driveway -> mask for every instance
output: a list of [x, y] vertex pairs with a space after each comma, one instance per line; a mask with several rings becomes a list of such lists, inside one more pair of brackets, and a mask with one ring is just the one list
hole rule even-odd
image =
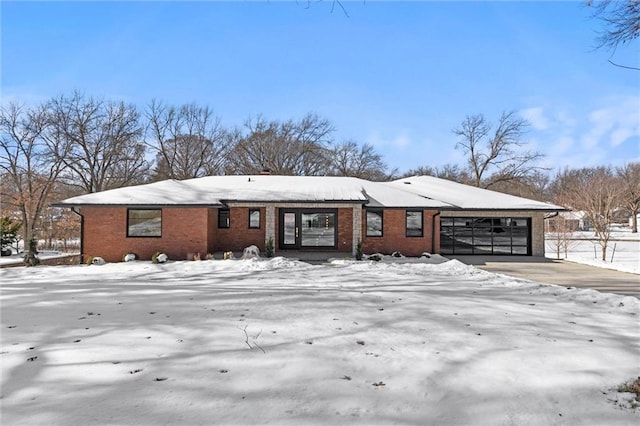
[[591, 288], [599, 291], [634, 296], [640, 298], [640, 275], [601, 268], [560, 260], [555, 260], [542, 257], [479, 256], [447, 256], [450, 258], [454, 258], [466, 264], [473, 265], [484, 270], [530, 280], [543, 283], [548, 283], [581, 288]]

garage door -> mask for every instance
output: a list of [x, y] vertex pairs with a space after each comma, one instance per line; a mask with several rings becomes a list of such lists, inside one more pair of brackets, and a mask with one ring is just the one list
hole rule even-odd
[[500, 218], [474, 217], [441, 217], [440, 254], [481, 255], [531, 255], [531, 218], [512, 218], [508, 217]]

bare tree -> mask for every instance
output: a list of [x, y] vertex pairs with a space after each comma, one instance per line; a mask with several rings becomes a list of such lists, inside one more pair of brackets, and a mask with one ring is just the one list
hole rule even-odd
[[621, 201], [625, 209], [631, 214], [632, 220], [632, 233], [638, 233], [638, 223], [637, 218], [640, 211], [640, 162], [632, 162], [616, 169], [616, 173], [620, 177], [622, 188]]
[[585, 168], [574, 170], [566, 170], [560, 173], [557, 177], [560, 199], [565, 201], [567, 207], [584, 212], [586, 218], [591, 222], [602, 251], [602, 261], [606, 260], [607, 248], [611, 233], [611, 225], [613, 221], [615, 211], [620, 205], [621, 187], [619, 178], [615, 176], [611, 168], [602, 166], [594, 168]]
[[25, 263], [31, 267], [38, 263], [36, 244], [43, 211], [49, 201], [49, 196], [57, 180], [65, 165], [62, 159], [68, 152], [68, 148], [60, 134], [50, 127], [48, 110], [42, 106], [29, 108], [13, 103], [0, 109], [0, 169], [3, 175], [1, 191], [3, 204], [10, 204], [20, 212], [23, 229], [23, 237], [25, 244]]
[[481, 115], [467, 116], [458, 128], [452, 132], [461, 138], [455, 146], [464, 151], [467, 158], [469, 173], [475, 186], [488, 188], [500, 182], [523, 179], [536, 170], [542, 169], [535, 166], [535, 162], [544, 156], [540, 153], [523, 149], [525, 142], [521, 141], [530, 123], [516, 115], [515, 111], [509, 111], [502, 114], [492, 134], [492, 125]]
[[433, 167], [431, 166], [423, 166], [410, 170], [403, 174], [403, 177], [418, 176], [422, 175], [427, 176], [431, 176], [456, 182], [466, 184], [471, 182], [471, 179], [467, 171], [456, 164], [444, 164], [446, 165]]
[[567, 259], [569, 249], [577, 243], [572, 237], [577, 228], [575, 225], [575, 221], [568, 218], [561, 213], [554, 217], [546, 220], [547, 230], [546, 240], [549, 241], [556, 253], [556, 258], [561, 260], [562, 256]]
[[541, 170], [534, 170], [522, 179], [505, 181], [496, 183], [491, 189], [516, 196], [542, 201], [548, 201], [553, 198], [549, 187], [551, 180], [549, 174]]
[[314, 114], [309, 114], [298, 121], [289, 120], [285, 122], [269, 121], [260, 116], [254, 120], [248, 120], [245, 124], [246, 134], [236, 133], [237, 142], [234, 151], [230, 157], [229, 171], [233, 173], [248, 174], [258, 173], [266, 169], [275, 174], [307, 176], [312, 175], [323, 175], [330, 172], [330, 161], [329, 157], [332, 141], [330, 137], [334, 129], [330, 122]]
[[603, 22], [605, 26], [598, 39], [598, 47], [614, 50], [618, 47], [628, 44], [640, 36], [640, 1], [636, 0], [601, 0], [599, 1], [588, 1], [586, 5], [594, 7], [594, 17]]
[[350, 176], [375, 181], [385, 181], [395, 174], [396, 170], [388, 171], [388, 166], [384, 161], [382, 155], [376, 152], [374, 146], [367, 144], [359, 145], [356, 141], [348, 140], [334, 146], [330, 153], [331, 161], [331, 174], [337, 176]]
[[195, 104], [186, 104], [178, 107], [165, 105], [160, 102], [153, 100], [147, 109], [146, 115], [148, 123], [147, 132], [153, 142], [151, 146], [156, 152], [156, 166], [154, 173], [154, 180], [171, 179], [187, 179], [222, 173], [229, 153], [233, 147], [233, 140], [225, 131], [220, 124], [220, 120], [209, 107], [202, 107]]
[[51, 123], [57, 133], [67, 140], [72, 150], [60, 159], [68, 168], [67, 183], [78, 187], [88, 193], [139, 183], [146, 177], [148, 166], [145, 149], [140, 139], [142, 132], [139, 121], [139, 115], [134, 105], [126, 105], [122, 102], [105, 101], [86, 97], [76, 91], [71, 97], [61, 96], [50, 101], [48, 107]]
[[[595, 1], [587, 0], [586, 5], [594, 7], [593, 17], [604, 24], [604, 28], [597, 39], [597, 48], [602, 48], [610, 50], [613, 54], [618, 48], [629, 44], [640, 36], [640, 1], [636, 0], [601, 0]], [[609, 59], [609, 61], [612, 65], [635, 70], [640, 70], [640, 68], [636, 67], [618, 64]]]

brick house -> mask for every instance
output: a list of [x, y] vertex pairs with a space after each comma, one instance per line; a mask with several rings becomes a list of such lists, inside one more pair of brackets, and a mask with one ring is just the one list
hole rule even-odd
[[365, 253], [398, 251], [408, 256], [418, 256], [424, 252], [448, 254], [507, 254], [540, 256], [544, 254], [544, 214], [563, 209], [557, 206], [477, 188], [427, 176], [414, 177], [390, 182], [375, 182], [349, 177], [313, 177], [258, 175], [254, 176], [213, 176], [182, 181], [170, 180], [73, 197], [55, 205], [74, 209], [82, 218], [82, 256], [100, 256], [111, 262], [121, 260], [125, 253], [133, 252], [147, 260], [157, 251], [163, 251], [173, 260], [187, 259], [195, 253], [205, 254], [240, 250], [250, 245], [257, 245], [262, 252], [270, 238], [278, 255], [298, 251], [319, 251], [352, 255], [360, 241]]

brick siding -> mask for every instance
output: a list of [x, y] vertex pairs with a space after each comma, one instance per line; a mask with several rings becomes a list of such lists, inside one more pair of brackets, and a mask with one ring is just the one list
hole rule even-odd
[[[433, 246], [433, 217], [438, 212], [434, 210], [423, 210], [423, 237], [406, 237], [406, 209], [385, 209], [383, 212], [383, 236], [379, 237], [366, 237], [366, 209], [362, 209], [362, 236], [363, 252], [368, 254], [375, 253], [390, 254], [397, 251], [406, 256], [420, 256], [423, 252], [434, 253], [439, 252], [439, 232], [435, 236], [435, 250]], [[439, 218], [436, 216], [436, 230], [439, 230]]]
[[[123, 256], [130, 252], [136, 253], [140, 259], [149, 260], [156, 251], [165, 252], [171, 260], [184, 260], [194, 253], [200, 253], [202, 257], [208, 253], [227, 251], [239, 251], [250, 245], [256, 245], [263, 253], [265, 249], [266, 207], [260, 207], [260, 228], [249, 229], [249, 207], [230, 207], [230, 228], [218, 228], [218, 209], [212, 208], [189, 207], [162, 208], [162, 237], [127, 237], [127, 207], [84, 207], [81, 211], [84, 217], [83, 250], [83, 260], [90, 256], [99, 256], [110, 262], [122, 261]], [[432, 246], [432, 216], [438, 212], [426, 209], [423, 214], [423, 228], [424, 232], [422, 237], [405, 237], [405, 209], [388, 209], [384, 211], [383, 237], [366, 237], [366, 211], [362, 209], [362, 226], [363, 250], [367, 253], [379, 252], [387, 254], [397, 250], [408, 256], [417, 256], [424, 252], [437, 252]], [[350, 252], [354, 251], [353, 208], [338, 208], [338, 222], [337, 251]], [[278, 229], [279, 209], [275, 208], [275, 229]], [[436, 247], [439, 247], [439, 234], [436, 234]], [[278, 247], [278, 231], [274, 247]]]
[[218, 228], [218, 224], [217, 220], [218, 210], [214, 208], [212, 227], [215, 228], [215, 238], [212, 239], [212, 252], [229, 251], [241, 251], [245, 248], [251, 245], [256, 245], [263, 253], [265, 249], [265, 232], [266, 208], [251, 208], [252, 210], [256, 209], [260, 211], [260, 228], [249, 228], [249, 208], [245, 207], [232, 207], [230, 210], [230, 228]]
[[156, 251], [163, 251], [171, 260], [186, 260], [188, 254], [199, 252], [204, 256], [207, 252], [207, 240], [210, 215], [207, 208], [162, 208], [162, 237], [127, 237], [127, 207], [83, 207], [80, 212], [84, 217], [83, 250], [83, 262], [89, 256], [101, 256], [108, 262], [115, 262], [122, 261], [124, 254], [131, 252], [136, 253], [140, 259], [149, 260]]

